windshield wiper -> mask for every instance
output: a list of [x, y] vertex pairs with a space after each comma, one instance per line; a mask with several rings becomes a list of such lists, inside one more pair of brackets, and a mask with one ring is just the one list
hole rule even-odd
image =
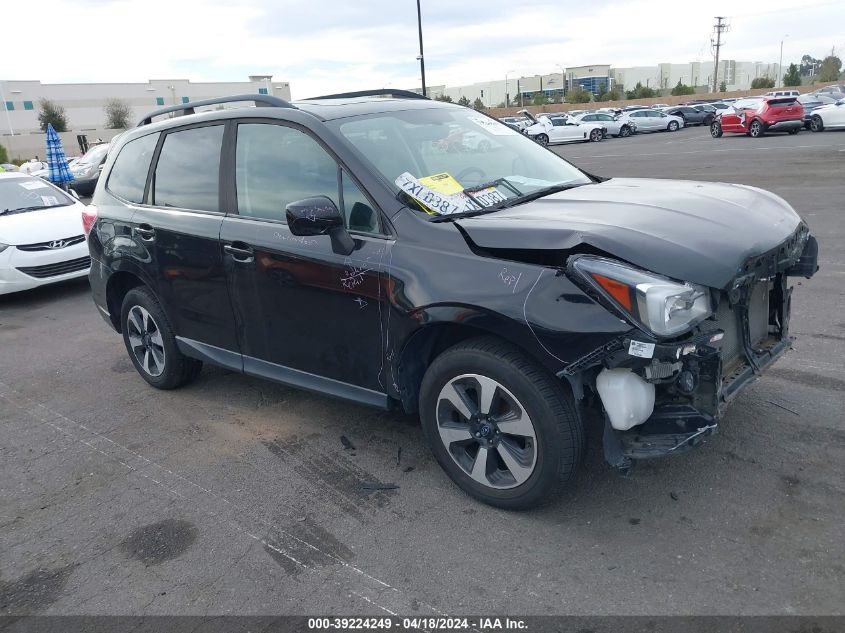
[[545, 196], [575, 188], [584, 185], [594, 183], [569, 183], [546, 187], [530, 193], [521, 195], [481, 209], [467, 212], [438, 216], [433, 217], [429, 222], [443, 222], [486, 214], [486, 213], [511, 207], [538, 199]]
[[[8, 208], [0, 211], [0, 215], [8, 213], [13, 213], [30, 211], [51, 208], [53, 208], [49, 206], [29, 206], [31, 207], [14, 208], [16, 209]], [[65, 205], [51, 205], [54, 206], [67, 206]]]

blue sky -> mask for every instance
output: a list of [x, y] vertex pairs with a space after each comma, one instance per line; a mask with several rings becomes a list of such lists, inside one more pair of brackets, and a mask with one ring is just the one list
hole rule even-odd
[[[415, 0], [361, 0], [354, 2], [283, 0], [240, 0], [236, 6], [222, 0], [39, 0], [37, 10], [25, 2], [4, 2], [0, 13], [7, 28], [3, 30], [4, 50], [19, 52], [19, 61], [0, 65], [1, 79], [39, 79], [45, 82], [76, 82], [145, 81], [149, 79], [186, 78], [196, 81], [246, 80], [246, 75], [272, 73], [275, 80], [290, 81], [294, 99], [334, 91], [381, 87], [408, 87], [419, 85], [418, 47]], [[708, 2], [679, 4], [649, 0], [574, 2], [475, 0], [422, 0], [427, 83], [456, 85], [525, 74], [557, 72], [559, 67], [606, 63], [619, 67], [709, 60], [713, 15], [729, 15], [731, 26], [722, 57], [745, 61], [777, 61], [784, 36], [784, 62], [797, 61], [802, 54], [825, 55], [833, 46], [845, 53], [845, 1], [811, 0], [806, 5], [790, 0], [768, 0], [764, 3]], [[765, 13], [751, 10], [765, 5]]]

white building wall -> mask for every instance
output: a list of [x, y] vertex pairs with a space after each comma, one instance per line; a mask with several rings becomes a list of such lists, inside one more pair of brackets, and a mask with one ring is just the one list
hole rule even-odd
[[[133, 111], [132, 125], [156, 108], [182, 103], [183, 97], [191, 101], [239, 94], [254, 94], [265, 88], [267, 93], [289, 101], [291, 96], [289, 82], [272, 82], [270, 77], [257, 76], [243, 82], [223, 82], [195, 83], [185, 79], [157, 80], [140, 83], [43, 84], [39, 81], [0, 81], [1, 100], [0, 105], [0, 137], [10, 134], [10, 125], [15, 134], [39, 131], [38, 116], [40, 99], [48, 99], [54, 101], [65, 108], [69, 129], [81, 132], [104, 127], [106, 116], [103, 108], [107, 99], [116, 98], [126, 101]], [[4, 111], [9, 100], [13, 103], [14, 110]], [[24, 109], [27, 101], [33, 105], [31, 110]]]

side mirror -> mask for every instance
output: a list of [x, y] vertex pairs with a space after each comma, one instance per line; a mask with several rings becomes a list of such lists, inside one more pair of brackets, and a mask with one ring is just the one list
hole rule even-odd
[[330, 235], [333, 251], [348, 256], [354, 249], [354, 242], [345, 229], [342, 215], [332, 200], [325, 196], [316, 196], [289, 203], [286, 207], [286, 216], [289, 229], [294, 236], [309, 236]]

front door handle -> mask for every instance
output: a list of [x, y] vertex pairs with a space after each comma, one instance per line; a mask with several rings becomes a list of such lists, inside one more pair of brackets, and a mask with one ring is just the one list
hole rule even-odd
[[155, 231], [150, 225], [146, 224], [141, 224], [135, 228], [135, 233], [140, 236], [143, 241], [153, 241], [155, 236]]
[[244, 244], [238, 243], [234, 243], [232, 244], [227, 244], [223, 246], [223, 250], [232, 256], [234, 260], [243, 263], [249, 263], [254, 261], [254, 253], [252, 248]]

